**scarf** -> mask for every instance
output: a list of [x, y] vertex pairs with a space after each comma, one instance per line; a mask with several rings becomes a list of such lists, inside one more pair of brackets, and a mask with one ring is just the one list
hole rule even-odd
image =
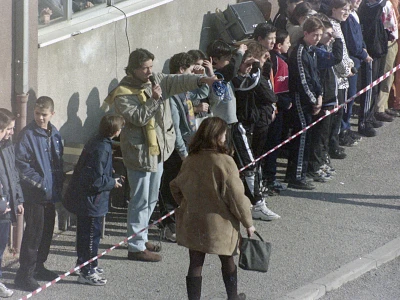
[[[145, 104], [147, 100], [143, 83], [140, 88], [131, 87], [131, 86], [120, 85], [110, 92], [106, 99], [104, 101], [101, 107], [106, 113], [114, 103], [116, 97], [126, 95], [137, 95], [138, 99], [141, 104]], [[149, 147], [149, 151], [150, 155], [155, 156], [159, 156], [160, 152], [158, 143], [155, 128], [155, 118], [153, 117], [148, 122], [145, 127], [147, 135], [147, 139]]]

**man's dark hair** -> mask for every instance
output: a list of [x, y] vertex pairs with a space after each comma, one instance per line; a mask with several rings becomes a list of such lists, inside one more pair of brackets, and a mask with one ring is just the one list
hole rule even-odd
[[207, 58], [203, 51], [196, 49], [192, 50], [189, 50], [187, 53], [192, 56], [192, 57], [195, 63], [196, 62], [199, 60], [203, 60], [207, 59]]
[[1, 131], [5, 130], [10, 123], [16, 119], [15, 115], [10, 111], [9, 110], [4, 108], [0, 108], [0, 131]]
[[303, 30], [306, 32], [311, 33], [319, 29], [324, 30], [324, 26], [322, 22], [319, 18], [315, 17], [312, 16], [305, 21], [303, 25]]
[[279, 43], [282, 44], [283, 44], [285, 40], [289, 35], [289, 34], [286, 30], [282, 29], [278, 29], [276, 33], [276, 40], [275, 45]]
[[328, 16], [322, 13], [318, 13], [314, 15], [312, 16], [314, 16], [321, 20], [326, 30], [327, 27], [328, 28], [333, 28], [333, 26]]
[[263, 23], [259, 23], [256, 27], [253, 34], [253, 37], [255, 41], [258, 41], [258, 38], [265, 39], [269, 34], [277, 31], [277, 28], [272, 25], [265, 22], [261, 22]]
[[100, 122], [99, 129], [99, 134], [104, 137], [107, 138], [112, 137], [116, 132], [124, 127], [125, 122], [124, 118], [120, 115], [116, 114], [110, 114], [103, 116]]
[[173, 55], [170, 60], [169, 65], [170, 74], [178, 74], [180, 70], [181, 67], [185, 70], [189, 68], [195, 62], [192, 56], [185, 52], [184, 52]]
[[51, 112], [54, 112], [54, 103], [53, 99], [47, 96], [42, 96], [37, 99], [35, 104], [35, 108], [46, 109], [50, 109]]
[[289, 18], [290, 22], [294, 25], [300, 25], [299, 20], [300, 18], [304, 17], [309, 16], [312, 11], [312, 9], [310, 3], [306, 2], [301, 2], [303, 3], [298, 4], [293, 11], [292, 15]]
[[137, 69], [141, 67], [143, 63], [149, 60], [154, 60], [154, 56], [152, 53], [145, 49], [142, 48], [138, 48], [132, 52], [129, 57], [129, 60], [128, 65], [125, 69], [126, 74], [129, 75], [133, 75], [135, 69]]
[[219, 59], [220, 58], [224, 56], [227, 56], [232, 54], [232, 50], [230, 45], [225, 42], [221, 40], [216, 40], [214, 41], [208, 45], [207, 49], [207, 53], [209, 57], [214, 57]]

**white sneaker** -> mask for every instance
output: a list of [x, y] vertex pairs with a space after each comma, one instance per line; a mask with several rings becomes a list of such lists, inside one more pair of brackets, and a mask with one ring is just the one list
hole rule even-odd
[[86, 275], [86, 276], [81, 273], [80, 273], [77, 281], [80, 283], [85, 284], [87, 284], [95, 286], [102, 286], [106, 284], [108, 280], [101, 277], [96, 273]]
[[322, 170], [327, 174], [332, 176], [335, 175], [336, 175], [336, 170], [332, 167], [326, 164], [324, 164], [319, 168]]
[[166, 225], [164, 229], [164, 238], [169, 241], [175, 243], [176, 243], [176, 224], [174, 223], [170, 223]]
[[269, 209], [268, 208], [265, 203], [264, 201], [260, 201], [260, 203], [258, 203], [252, 207], [252, 215], [253, 219], [260, 219], [265, 221], [269, 221], [281, 218], [280, 216]]
[[13, 291], [9, 289], [2, 283], [0, 283], [0, 297], [4, 298], [11, 297], [13, 295]]

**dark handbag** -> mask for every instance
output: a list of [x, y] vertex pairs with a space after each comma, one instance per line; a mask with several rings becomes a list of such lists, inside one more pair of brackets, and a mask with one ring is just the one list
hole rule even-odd
[[258, 236], [259, 240], [248, 238], [242, 238], [242, 242], [240, 248], [239, 267], [245, 270], [263, 272], [268, 272], [269, 261], [271, 252], [271, 244], [263, 240], [259, 233], [255, 231], [254, 234]]

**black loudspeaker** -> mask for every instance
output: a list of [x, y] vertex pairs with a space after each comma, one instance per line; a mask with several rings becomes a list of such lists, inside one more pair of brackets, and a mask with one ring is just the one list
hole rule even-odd
[[228, 8], [222, 13], [217, 13], [216, 18], [216, 22], [217, 28], [222, 39], [229, 43], [234, 43], [238, 41], [251, 38], [255, 28], [259, 23], [265, 22], [265, 19], [262, 13], [256, 4], [252, 1], [251, 1], [228, 5]]

